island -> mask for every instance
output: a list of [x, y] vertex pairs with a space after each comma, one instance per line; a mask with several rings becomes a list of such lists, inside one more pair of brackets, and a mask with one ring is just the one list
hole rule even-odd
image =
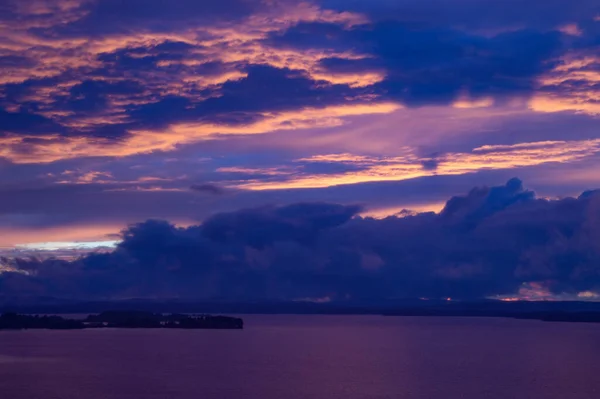
[[13, 330], [36, 329], [69, 330], [81, 329], [86, 328], [82, 321], [67, 319], [57, 316], [35, 316], [23, 315], [15, 313], [5, 313], [0, 316], [0, 330]]
[[83, 319], [69, 319], [58, 316], [36, 315], [28, 315], [13, 313], [5, 313], [0, 316], [0, 330], [48, 329], [53, 330], [70, 330], [96, 328], [154, 328], [177, 329], [243, 329], [244, 324], [241, 318], [226, 316], [171, 314], [166, 314], [138, 311], [108, 311], [94, 315], [90, 315]]

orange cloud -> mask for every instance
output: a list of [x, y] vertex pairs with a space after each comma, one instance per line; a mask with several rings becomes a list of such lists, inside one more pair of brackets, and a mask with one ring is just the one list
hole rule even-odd
[[368, 209], [361, 213], [360, 215], [364, 217], [371, 217], [377, 219], [382, 219], [391, 216], [397, 216], [401, 217], [405, 215], [410, 215], [415, 213], [430, 212], [438, 213], [445, 207], [445, 202], [433, 202], [431, 203], [422, 203], [408, 204], [401, 207], [390, 207], [374, 208]]
[[[0, 26], [0, 55], [20, 54], [34, 61], [30, 66], [6, 66], [0, 79], [0, 84], [19, 83], [32, 79], [56, 77], [68, 73], [72, 78], [68, 81], [44, 87], [22, 96], [17, 103], [5, 103], [4, 108], [16, 112], [24, 100], [40, 104], [38, 113], [64, 126], [84, 133], [105, 126], [130, 122], [127, 111], [131, 106], [152, 103], [170, 95], [189, 98], [193, 102], [204, 101], [206, 88], [217, 88], [227, 82], [243, 79], [247, 74], [237, 69], [234, 64], [259, 64], [302, 71], [313, 79], [334, 84], [344, 84], [354, 88], [371, 86], [385, 78], [384, 72], [367, 71], [346, 74], [326, 72], [319, 64], [322, 59], [330, 57], [357, 59], [369, 57], [365, 54], [319, 50], [272, 49], [262, 41], [272, 32], [282, 30], [302, 22], [327, 22], [340, 24], [348, 27], [368, 22], [365, 16], [356, 13], [325, 10], [309, 2], [273, 2], [270, 7], [235, 24], [222, 22], [215, 26], [182, 27], [167, 33], [143, 31], [124, 34], [115, 33], [104, 37], [82, 37], [60, 38], [50, 35], [43, 37], [31, 33], [31, 28], [50, 28], [78, 21], [86, 15], [81, 5], [88, 0], [34, 0], [15, 3], [23, 19], [3, 22]], [[241, 127], [215, 124], [173, 124], [163, 131], [134, 131], [123, 142], [115, 143], [103, 138], [64, 137], [53, 134], [31, 135], [7, 135], [0, 139], [0, 156], [17, 163], [53, 162], [62, 159], [91, 156], [117, 157], [149, 152], [170, 150], [180, 145], [223, 134], [259, 134], [271, 131], [340, 126], [346, 116], [391, 112], [399, 105], [375, 103], [362, 106], [335, 106], [322, 109], [307, 109], [284, 113], [265, 113], [262, 121]], [[103, 66], [98, 55], [144, 47], [150, 54], [153, 47], [168, 41], [186, 43], [194, 47], [180, 59], [158, 62], [154, 68], [125, 76], [102, 77], [88, 74]], [[105, 110], [96, 113], [79, 115], [72, 110], [54, 109], [55, 98], [67, 97], [73, 88], [89, 77], [115, 84], [125, 80], [136, 82], [145, 90], [137, 94], [109, 94]], [[193, 67], [210, 62], [223, 63], [223, 71], [212, 75], [198, 74]], [[131, 53], [129, 57], [142, 57], [149, 54]], [[172, 66], [182, 66], [173, 74]], [[33, 138], [39, 144], [30, 144]]]
[[600, 139], [595, 140], [539, 142], [510, 145], [484, 146], [473, 149], [471, 153], [451, 153], [443, 155], [435, 169], [425, 169], [422, 164], [423, 160], [409, 149], [405, 155], [397, 157], [376, 157], [354, 156], [348, 154], [321, 156], [302, 160], [313, 160], [348, 163], [362, 165], [362, 170], [326, 175], [303, 175], [297, 171], [290, 173], [288, 180], [275, 180], [247, 181], [236, 185], [236, 187], [251, 190], [267, 190], [313, 188], [323, 188], [332, 186], [382, 181], [399, 181], [434, 175], [456, 175], [485, 170], [518, 168], [553, 163], [575, 162], [600, 153]]
[[102, 183], [107, 183], [111, 181], [105, 179], [113, 179], [112, 174], [108, 172], [94, 171], [88, 171], [84, 172], [76, 171], [66, 171], [62, 173], [63, 180], [57, 181], [57, 183], [62, 184], [79, 184]]
[[224, 173], [230, 173], [253, 174], [261, 174], [274, 176], [277, 175], [284, 175], [287, 173], [277, 168], [256, 168], [234, 167], [222, 167], [216, 169], [217, 172]]
[[531, 109], [538, 112], [543, 112], [550, 113], [554, 112], [571, 111], [595, 115], [600, 114], [600, 103], [591, 102], [592, 99], [586, 94], [585, 97], [578, 96], [568, 97], [564, 97], [553, 95], [537, 95], [532, 98], [529, 104]]
[[600, 91], [598, 87], [600, 83], [600, 73], [590, 68], [600, 62], [600, 57], [583, 54], [575, 54], [564, 57], [561, 64], [552, 71], [539, 79], [540, 90], [529, 101], [529, 108], [538, 112], [552, 112], [571, 111], [595, 115], [600, 114]]
[[452, 106], [455, 108], [485, 108], [490, 107], [495, 104], [493, 98], [489, 97], [482, 98], [478, 99], [472, 99], [467, 96], [461, 96], [453, 102]]
[[[56, 135], [35, 136], [11, 135], [0, 139], [0, 156], [8, 159], [15, 163], [45, 163], [65, 159], [94, 156], [99, 157], [120, 157], [156, 151], [167, 151], [175, 149], [178, 145], [187, 144], [207, 139], [214, 139], [221, 135], [237, 135], [260, 134], [277, 131], [340, 126], [345, 123], [345, 118], [354, 116], [390, 113], [400, 108], [399, 104], [389, 103], [375, 103], [371, 104], [343, 105], [320, 108], [306, 108], [301, 110], [277, 113], [267, 112], [263, 114], [263, 120], [245, 125], [223, 125], [207, 123], [190, 123], [174, 124], [165, 131], [132, 131], [130, 137], [119, 142], [101, 138], [79, 137], [63, 137]], [[36, 139], [34, 144], [27, 143], [28, 139]]]
[[583, 33], [577, 24], [573, 23], [569, 24], [567, 24], [559, 27], [559, 31], [565, 34], [573, 36], [581, 36]]

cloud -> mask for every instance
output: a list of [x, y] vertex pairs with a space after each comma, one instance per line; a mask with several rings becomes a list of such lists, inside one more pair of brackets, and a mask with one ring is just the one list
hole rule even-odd
[[351, 96], [359, 96], [359, 92], [354, 91], [343, 85], [338, 86], [323, 82], [315, 82], [302, 71], [275, 68], [268, 66], [252, 66], [245, 69], [246, 76], [238, 80], [225, 82], [220, 89], [220, 95], [195, 103], [186, 98], [178, 97], [168, 97], [158, 102], [144, 105], [132, 111], [130, 115], [134, 119], [138, 119], [145, 126], [156, 125], [162, 127], [175, 123], [182, 123], [198, 120], [236, 125], [247, 123], [262, 119], [261, 112], [279, 112], [300, 109], [309, 105], [315, 108], [325, 107], [331, 104], [346, 102], [351, 106], [352, 102], [343, 100]]
[[442, 27], [430, 28], [416, 28], [412, 25], [396, 21], [388, 21], [352, 27], [348, 29], [333, 24], [305, 23], [291, 27], [285, 32], [272, 32], [269, 44], [286, 48], [315, 48], [334, 49], [338, 51], [354, 49], [369, 56], [359, 59], [341, 59], [335, 57], [321, 61], [321, 65], [332, 71], [384, 71], [385, 78], [374, 84], [375, 91], [392, 97], [406, 104], [416, 106], [439, 103], [450, 104], [466, 93], [473, 97], [476, 104], [492, 96], [501, 100], [514, 96], [527, 96], [534, 91], [537, 76], [550, 69], [554, 58], [562, 53], [563, 47], [559, 32], [542, 32], [525, 29], [501, 33], [487, 37]]
[[490, 0], [486, 1], [458, 0], [450, 2], [443, 0], [375, 0], [367, 2], [360, 0], [323, 0], [323, 6], [335, 9], [349, 10], [364, 13], [374, 20], [385, 20], [394, 19], [420, 26], [432, 26], [447, 25], [471, 31], [491, 33], [501, 30], [513, 29], [526, 26], [541, 30], [550, 29], [563, 25], [580, 21], [588, 21], [600, 12], [600, 8], [595, 0], [582, 0], [576, 3], [566, 0], [554, 0], [550, 3], [539, 0], [530, 0], [525, 3], [519, 0]]
[[565, 34], [575, 36], [581, 36], [584, 34], [583, 33], [577, 24], [567, 24], [560, 27], [559, 26], [559, 31], [563, 32]]
[[434, 171], [438, 168], [439, 164], [437, 160], [433, 159], [426, 159], [420, 162], [424, 170]]
[[[542, 195], [569, 195], [598, 185], [599, 60], [598, 2], [593, 0], [568, 1], [466, 0], [338, 1], [241, 0], [207, 1], [176, 0], [0, 0], [0, 245], [62, 240], [99, 239], [90, 229], [115, 231], [125, 224], [151, 218], [165, 218], [181, 227], [199, 222], [214, 213], [264, 205], [327, 200], [345, 206], [360, 202], [367, 208], [358, 214], [392, 214], [409, 206], [417, 210], [436, 209], [448, 196], [482, 182], [498, 183], [514, 174], [522, 175]], [[293, 256], [319, 265], [346, 257], [345, 251], [312, 253], [293, 241], [256, 248], [247, 246], [224, 256], [261, 267], [270, 263], [276, 247], [287, 246]], [[385, 271], [390, 260], [373, 248], [365, 248], [355, 262]], [[439, 273], [447, 277], [485, 266], [460, 266]], [[359, 220], [318, 231], [321, 238]]]
[[25, 111], [13, 112], [8, 112], [0, 109], [0, 136], [13, 133], [42, 134], [62, 133], [65, 129], [48, 118]]
[[232, 213], [216, 215], [202, 224], [202, 230], [206, 236], [217, 242], [239, 242], [242, 246], [248, 245], [256, 249], [262, 249], [278, 241], [295, 241], [305, 243], [311, 242], [317, 238], [318, 233], [336, 226], [343, 224], [360, 211], [360, 206], [347, 206], [331, 204], [314, 204], [295, 204], [283, 207], [267, 207], [244, 210]]
[[218, 196], [225, 194], [227, 191], [222, 187], [216, 184], [206, 183], [202, 184], [195, 184], [190, 186], [191, 190], [196, 192], [208, 194]]
[[[339, 126], [346, 124], [345, 118], [354, 116], [390, 113], [400, 108], [398, 104], [388, 103], [352, 104], [319, 108], [306, 107], [299, 110], [276, 112], [267, 112], [248, 117], [231, 115], [232, 119], [225, 123], [196, 121], [183, 123], [176, 123], [161, 130], [151, 130], [151, 128], [177, 119], [174, 115], [183, 116], [188, 112], [182, 105], [188, 101], [180, 98], [166, 98], [161, 101], [161, 107], [157, 109], [150, 106], [144, 107], [143, 114], [152, 115], [155, 111], [156, 115], [148, 118], [149, 129], [143, 129], [139, 124], [135, 131], [132, 127], [118, 140], [114, 140], [115, 131], [109, 128], [104, 134], [85, 136], [69, 136], [51, 135], [37, 137], [28, 135], [12, 135], [0, 140], [0, 157], [4, 157], [15, 163], [47, 163], [67, 159], [86, 157], [124, 157], [139, 154], [146, 154], [156, 151], [171, 151], [183, 145], [190, 144], [227, 135], [241, 135], [264, 134], [268, 132]], [[112, 125], [119, 132], [120, 125]]]
[[[233, 124], [251, 124], [265, 119], [265, 114], [286, 111], [298, 112], [309, 107], [348, 106], [373, 100], [372, 93], [363, 89], [380, 78], [372, 74], [328, 74], [316, 65], [325, 55], [323, 51], [306, 53], [267, 48], [259, 42], [272, 30], [283, 29], [300, 21], [323, 21], [348, 25], [360, 20], [358, 15], [322, 10], [314, 4], [282, 1], [226, 0], [217, 4], [180, 0], [173, 4], [158, 0], [138, 2], [83, 0], [53, 0], [49, 2], [34, 1], [26, 5], [11, 1], [5, 5], [5, 22], [0, 29], [0, 63], [5, 71], [0, 81], [0, 119], [7, 119], [2, 127], [13, 136], [1, 141], [0, 145], [18, 148], [20, 153], [30, 154], [28, 163], [37, 158], [43, 162], [59, 159], [54, 146], [67, 146], [80, 151], [60, 151], [77, 157], [95, 153], [98, 144], [104, 147], [120, 146], [121, 140], [128, 139], [142, 131], [154, 136], [167, 136], [160, 141], [171, 143], [169, 130], [175, 125], [211, 123], [226, 130]], [[45, 134], [39, 146], [44, 147], [43, 155], [29, 139], [31, 134]], [[172, 146], [155, 145], [131, 153], [157, 150], [171, 150]], [[105, 156], [122, 156], [122, 151], [103, 151]]]
[[529, 107], [539, 112], [558, 112], [571, 111], [593, 115], [600, 115], [600, 57], [593, 56], [585, 52], [573, 52], [564, 56], [556, 67], [539, 77], [539, 90], [530, 101]]
[[556, 295], [598, 291], [600, 287], [600, 246], [600, 196], [591, 191], [579, 197], [556, 200], [538, 199], [534, 192], [525, 189], [520, 179], [512, 179], [504, 186], [475, 188], [466, 195], [451, 198], [439, 214], [406, 212], [397, 217], [378, 219], [359, 217], [360, 207], [321, 203], [303, 203], [286, 206], [268, 206], [217, 214], [200, 225], [178, 228], [167, 222], [151, 220], [131, 226], [122, 233], [123, 240], [112, 253], [91, 255], [73, 262], [61, 261], [2, 260], [6, 266], [0, 278], [2, 292], [19, 294], [33, 293], [84, 298], [129, 297], [160, 297], [250, 299], [291, 299], [326, 296], [336, 300], [385, 299], [403, 297], [457, 298], [468, 299], [517, 294], [527, 285]]
[[380, 181], [400, 181], [435, 175], [456, 175], [491, 169], [510, 169], [528, 167], [546, 164], [576, 162], [593, 157], [600, 152], [600, 140], [583, 140], [579, 141], [550, 141], [513, 144], [515, 145], [485, 145], [473, 149], [469, 152], [438, 154], [435, 158], [421, 157], [412, 149], [408, 148], [401, 149], [400, 155], [393, 157], [377, 157], [348, 154], [329, 154], [300, 159], [298, 163], [303, 165], [301, 169], [284, 168], [278, 173], [260, 180], [248, 180], [235, 184], [236, 187], [252, 190], [276, 190], [298, 188], [317, 188]]
[[227, 0], [216, 2], [199, 2], [192, 0], [178, 0], [174, 3], [162, 0], [129, 0], [126, 4], [119, 0], [78, 0], [79, 5], [78, 9], [82, 17], [64, 25], [59, 25], [46, 30], [41, 30], [39, 34], [51, 34], [70, 37], [80, 37], [112, 35], [133, 32], [139, 29], [150, 28], [156, 31], [171, 31], [175, 29], [184, 29], [195, 24], [223, 20], [231, 21], [249, 15], [261, 6], [261, 2], [253, 0]]
[[[589, 71], [578, 71], [577, 83], [571, 78], [556, 84], [557, 74], [573, 50], [583, 57], [592, 53], [597, 33], [589, 16], [587, 22], [580, 19], [585, 14], [562, 0], [543, 10], [550, 26], [539, 26], [530, 18], [535, 7], [520, 7], [528, 24], [499, 28], [510, 21], [488, 10], [499, 8], [499, 1], [483, 6], [467, 0], [449, 8], [443, 1], [429, 0], [430, 8], [409, 0], [394, 4], [382, 0], [366, 6], [351, 2], [344, 7], [334, 1], [291, 2], [287, 1], [227, 0], [218, 3], [177, 0], [172, 3], [157, 0], [124, 2], [117, 0], [53, 0], [24, 2], [10, 1], [4, 5], [0, 62], [5, 72], [0, 79], [0, 114], [4, 137], [0, 137], [0, 155], [16, 163], [53, 162], [68, 158], [101, 157], [122, 157], [159, 151], [170, 151], [217, 136], [340, 126], [341, 122], [335, 110], [354, 108], [352, 115], [372, 115], [372, 104], [387, 106], [389, 112], [398, 108], [437, 105], [474, 109], [496, 108], [515, 99], [530, 98], [529, 107], [536, 111], [570, 111], [596, 113], [596, 84]], [[476, 22], [475, 14], [497, 20], [491, 32], [465, 28], [462, 10], [471, 23]], [[309, 110], [328, 110], [333, 116], [306, 117], [294, 118]], [[580, 35], [561, 32], [567, 26], [576, 26]], [[404, 18], [401, 10], [413, 10], [415, 20]], [[378, 10], [389, 10], [388, 19], [377, 18]], [[429, 13], [430, 23], [415, 23]], [[432, 14], [432, 10], [447, 10], [443, 15]], [[580, 6], [588, 10], [592, 4], [587, 1]]]

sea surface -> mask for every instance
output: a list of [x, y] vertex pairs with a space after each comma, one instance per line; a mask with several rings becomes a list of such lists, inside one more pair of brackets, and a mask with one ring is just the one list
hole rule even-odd
[[113, 329], [73, 331], [0, 331], [0, 397], [8, 399], [221, 399], [298, 399], [302, 398], [347, 399], [377, 398], [418, 399], [600, 399], [600, 325], [488, 318], [279, 315], [273, 316], [243, 315], [247, 326], [243, 331], [223, 330], [135, 330]]

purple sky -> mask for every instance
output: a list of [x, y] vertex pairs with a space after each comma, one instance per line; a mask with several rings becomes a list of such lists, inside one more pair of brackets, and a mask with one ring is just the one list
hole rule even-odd
[[323, 0], [319, 1], [255, 0], [3, 0], [0, 7], [0, 247], [46, 242], [109, 241], [128, 224], [158, 217], [183, 226], [196, 224], [216, 213], [248, 207], [318, 201], [363, 205], [362, 214], [381, 216], [395, 214], [404, 208], [439, 211], [449, 197], [467, 192], [474, 186], [503, 184], [516, 175], [540, 197], [576, 196], [583, 191], [600, 187], [600, 3], [596, 0]]

